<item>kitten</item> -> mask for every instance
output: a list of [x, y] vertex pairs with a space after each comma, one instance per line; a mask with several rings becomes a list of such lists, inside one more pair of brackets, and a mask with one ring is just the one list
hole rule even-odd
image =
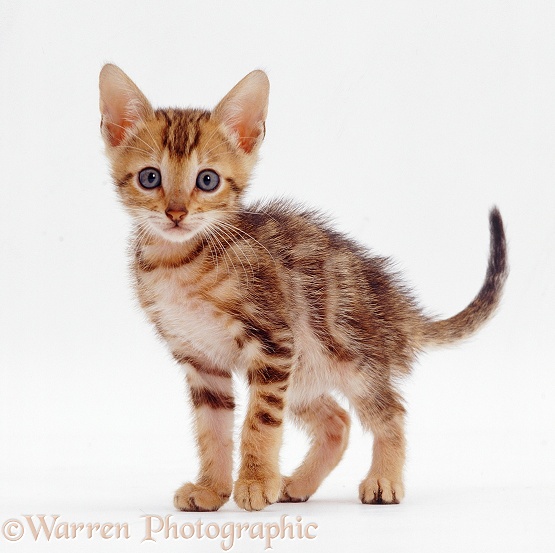
[[[402, 472], [405, 457], [404, 406], [394, 383], [397, 376], [408, 374], [416, 355], [425, 347], [450, 343], [474, 333], [495, 311], [507, 273], [505, 236], [498, 209], [490, 211], [491, 249], [487, 276], [477, 296], [462, 312], [443, 321], [425, 316], [406, 288], [391, 271], [387, 258], [375, 257], [358, 244], [331, 229], [319, 215], [280, 201], [245, 206], [242, 200], [265, 133], [269, 83], [265, 73], [256, 70], [243, 78], [212, 111], [196, 109], [154, 109], [138, 88], [118, 67], [108, 64], [100, 73], [101, 128], [117, 191], [134, 222], [132, 267], [139, 301], [176, 360], [186, 372], [194, 412], [201, 471], [196, 482], [184, 484], [175, 494], [174, 505], [182, 511], [213, 511], [225, 504], [233, 490], [236, 503], [246, 510], [259, 510], [277, 501], [306, 501], [340, 460], [347, 445], [351, 418], [331, 395], [336, 390], [346, 397], [365, 428], [374, 434], [372, 464], [358, 491], [362, 503], [397, 504], [404, 496]], [[289, 477], [281, 477], [278, 460], [285, 414], [303, 427], [311, 437], [311, 446], [300, 467]], [[241, 464], [235, 486], [232, 479], [233, 371], [246, 378], [250, 387], [249, 405], [241, 435]]]

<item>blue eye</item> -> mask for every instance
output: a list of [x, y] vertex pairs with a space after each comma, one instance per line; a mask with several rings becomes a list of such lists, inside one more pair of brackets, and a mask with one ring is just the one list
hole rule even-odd
[[156, 188], [160, 186], [162, 181], [160, 172], [154, 168], [146, 168], [141, 170], [139, 174], [139, 181], [142, 187], [148, 189], [152, 189]]
[[196, 185], [199, 189], [203, 191], [208, 192], [215, 190], [218, 186], [220, 182], [220, 177], [215, 171], [211, 170], [202, 170], [198, 175], [196, 181]]

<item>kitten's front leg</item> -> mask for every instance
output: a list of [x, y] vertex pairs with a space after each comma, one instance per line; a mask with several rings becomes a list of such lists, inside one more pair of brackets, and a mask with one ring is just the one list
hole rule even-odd
[[250, 396], [249, 406], [242, 433], [241, 452], [241, 466], [238, 479], [235, 485], [234, 498], [239, 507], [250, 511], [262, 509], [278, 500], [282, 485], [282, 479], [279, 468], [279, 454], [282, 438], [283, 413], [289, 377], [290, 360], [281, 358], [254, 368], [249, 372]]
[[233, 415], [234, 404], [231, 374], [191, 359], [187, 359], [187, 379], [194, 411], [195, 430], [200, 458], [200, 472], [196, 483], [187, 483], [177, 490], [174, 497], [174, 504], [177, 509], [184, 511], [216, 511], [229, 499], [232, 491]]

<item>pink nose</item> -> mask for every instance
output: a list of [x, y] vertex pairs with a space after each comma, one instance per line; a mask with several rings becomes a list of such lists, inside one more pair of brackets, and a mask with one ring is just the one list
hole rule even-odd
[[167, 217], [173, 222], [177, 224], [187, 215], [187, 211], [184, 211], [168, 209], [165, 212]]

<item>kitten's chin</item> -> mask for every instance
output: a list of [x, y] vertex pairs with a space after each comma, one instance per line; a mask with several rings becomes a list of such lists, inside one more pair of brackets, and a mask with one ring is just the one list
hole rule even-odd
[[157, 235], [167, 241], [174, 243], [183, 243], [188, 241], [195, 237], [202, 229], [203, 225], [181, 225], [179, 226], [174, 226], [161, 228], [157, 226], [155, 229]]

